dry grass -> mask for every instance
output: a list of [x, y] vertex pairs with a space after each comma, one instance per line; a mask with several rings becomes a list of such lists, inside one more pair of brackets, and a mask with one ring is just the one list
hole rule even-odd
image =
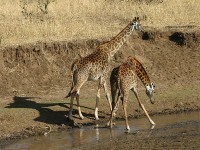
[[137, 3], [132, 0], [61, 0], [57, 0], [49, 5], [48, 15], [41, 15], [35, 3], [29, 5], [28, 9], [32, 14], [31, 19], [25, 19], [21, 12], [22, 11], [19, 0], [0, 0], [0, 46], [3, 46], [15, 44], [31, 43], [36, 41], [63, 40], [67, 40], [95, 38], [101, 39], [106, 37], [109, 38], [118, 33], [134, 16], [138, 15], [142, 18], [146, 18], [142, 22], [143, 26], [148, 26], [156, 28], [162, 28], [166, 26], [181, 26], [190, 25], [199, 26], [200, 22], [200, 0], [165, 0], [161, 3], [151, 3], [147, 5], [146, 3]]

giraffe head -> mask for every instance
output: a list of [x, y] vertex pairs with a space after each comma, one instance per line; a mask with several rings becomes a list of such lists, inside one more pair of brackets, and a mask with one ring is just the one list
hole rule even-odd
[[153, 98], [155, 85], [154, 84], [152, 81], [151, 83], [146, 85], [146, 93], [149, 98], [151, 103], [154, 104], [155, 103], [155, 99]]
[[143, 29], [140, 23], [139, 17], [135, 17], [132, 22], [132, 31], [135, 30], [142, 31], [143, 33]]

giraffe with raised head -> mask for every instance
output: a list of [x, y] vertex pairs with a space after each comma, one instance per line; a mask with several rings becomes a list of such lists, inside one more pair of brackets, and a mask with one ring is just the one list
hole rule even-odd
[[77, 60], [73, 63], [71, 67], [72, 75], [72, 84], [71, 89], [66, 97], [66, 98], [71, 96], [70, 106], [70, 110], [68, 115], [70, 119], [72, 119], [73, 103], [74, 97], [75, 99], [76, 97], [79, 116], [82, 120], [84, 118], [81, 112], [81, 110], [79, 102], [79, 93], [81, 88], [86, 81], [93, 80], [99, 80], [99, 84], [98, 86], [96, 98], [95, 115], [95, 119], [98, 120], [98, 105], [100, 98], [100, 91], [101, 87], [104, 87], [105, 94], [110, 106], [110, 110], [111, 112], [112, 108], [110, 100], [110, 95], [108, 91], [107, 82], [106, 84], [106, 79], [110, 70], [110, 64], [109, 64], [111, 59], [114, 55], [120, 48], [126, 40], [131, 34], [134, 30], [143, 31], [139, 21], [139, 17], [135, 17], [119, 34], [109, 41], [98, 46], [96, 50], [92, 53], [85, 57], [83, 57]]
[[127, 108], [127, 103], [129, 95], [129, 90], [133, 91], [138, 101], [140, 107], [142, 108], [149, 120], [152, 125], [155, 125], [154, 121], [151, 119], [143, 104], [142, 104], [138, 94], [137, 87], [137, 80], [136, 75], [139, 77], [143, 84], [146, 88], [146, 93], [150, 100], [153, 105], [154, 101], [154, 97], [153, 99], [154, 90], [154, 86], [153, 82], [150, 81], [149, 77], [141, 63], [135, 58], [131, 56], [129, 56], [126, 62], [112, 70], [110, 78], [111, 91], [112, 99], [112, 114], [111, 112], [109, 123], [108, 121], [107, 126], [110, 126], [112, 129], [113, 124], [112, 120], [115, 115], [116, 110], [117, 111], [119, 103], [119, 100], [122, 100], [123, 107], [125, 116], [125, 120], [126, 128], [129, 132], [130, 128], [128, 123]]

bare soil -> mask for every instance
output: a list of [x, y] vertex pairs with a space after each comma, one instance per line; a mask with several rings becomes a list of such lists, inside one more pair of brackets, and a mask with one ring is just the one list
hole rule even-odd
[[[83, 87], [80, 94], [82, 110], [85, 120], [80, 120], [78, 116], [76, 106], [74, 112], [74, 121], [68, 120], [67, 115], [69, 108], [69, 100], [64, 98], [69, 90], [71, 83], [71, 77], [70, 66], [73, 61], [78, 58], [78, 54], [85, 56], [92, 52], [100, 43], [109, 39], [104, 39], [100, 41], [95, 39], [91, 40], [86, 39], [79, 41], [63, 41], [41, 42], [18, 46], [2, 47], [0, 53], [0, 109], [0, 148], [8, 144], [17, 139], [38, 135], [43, 135], [47, 133], [79, 126], [92, 124], [95, 122], [94, 117], [95, 96], [97, 89], [97, 82], [87, 82]], [[112, 63], [112, 67], [116, 66], [125, 60], [128, 55], [135, 55], [143, 64], [152, 81], [154, 81], [156, 86], [156, 96], [155, 94], [156, 103], [153, 105], [148, 101], [141, 83], [139, 86], [139, 93], [144, 104], [150, 115], [156, 115], [170, 113], [176, 113], [186, 111], [196, 111], [200, 110], [200, 45], [200, 30], [196, 29], [188, 30], [188, 29], [184, 32], [172, 27], [161, 30], [146, 29], [145, 34], [135, 33], [114, 57]], [[130, 97], [128, 112], [129, 110], [129, 118], [137, 118], [143, 116], [144, 114], [138, 105], [133, 94]], [[99, 109], [100, 122], [108, 120], [109, 116], [109, 107], [102, 90], [102, 94]], [[123, 112], [120, 106], [117, 118], [123, 118]], [[152, 140], [156, 141], [157, 139], [149, 139], [148, 143], [152, 143]], [[194, 139], [195, 135], [191, 135], [190, 139]], [[183, 141], [189, 140], [183, 136]], [[123, 143], [126, 139], [117, 141]], [[166, 137], [159, 139], [165, 141]], [[115, 145], [115, 141], [111, 144]]]

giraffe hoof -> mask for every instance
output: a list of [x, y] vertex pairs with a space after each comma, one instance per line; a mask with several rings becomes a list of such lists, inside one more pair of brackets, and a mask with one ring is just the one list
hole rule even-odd
[[128, 133], [126, 134], [130, 133], [130, 128], [129, 130], [127, 129], [126, 129], [125, 133]]
[[107, 122], [106, 127], [107, 127], [110, 128], [108, 127], [112, 128], [112, 126], [110, 122], [111, 121]]
[[84, 118], [84, 116], [80, 116], [80, 119], [83, 120]]
[[130, 131], [130, 127], [128, 125], [126, 128], [126, 132], [129, 132]]
[[108, 126], [111, 130], [113, 127], [113, 125], [111, 124]]
[[152, 126], [153, 125], [156, 125], [155, 122], [151, 121]]
[[152, 124], [151, 128], [149, 129], [154, 129], [156, 125], [157, 124]]

